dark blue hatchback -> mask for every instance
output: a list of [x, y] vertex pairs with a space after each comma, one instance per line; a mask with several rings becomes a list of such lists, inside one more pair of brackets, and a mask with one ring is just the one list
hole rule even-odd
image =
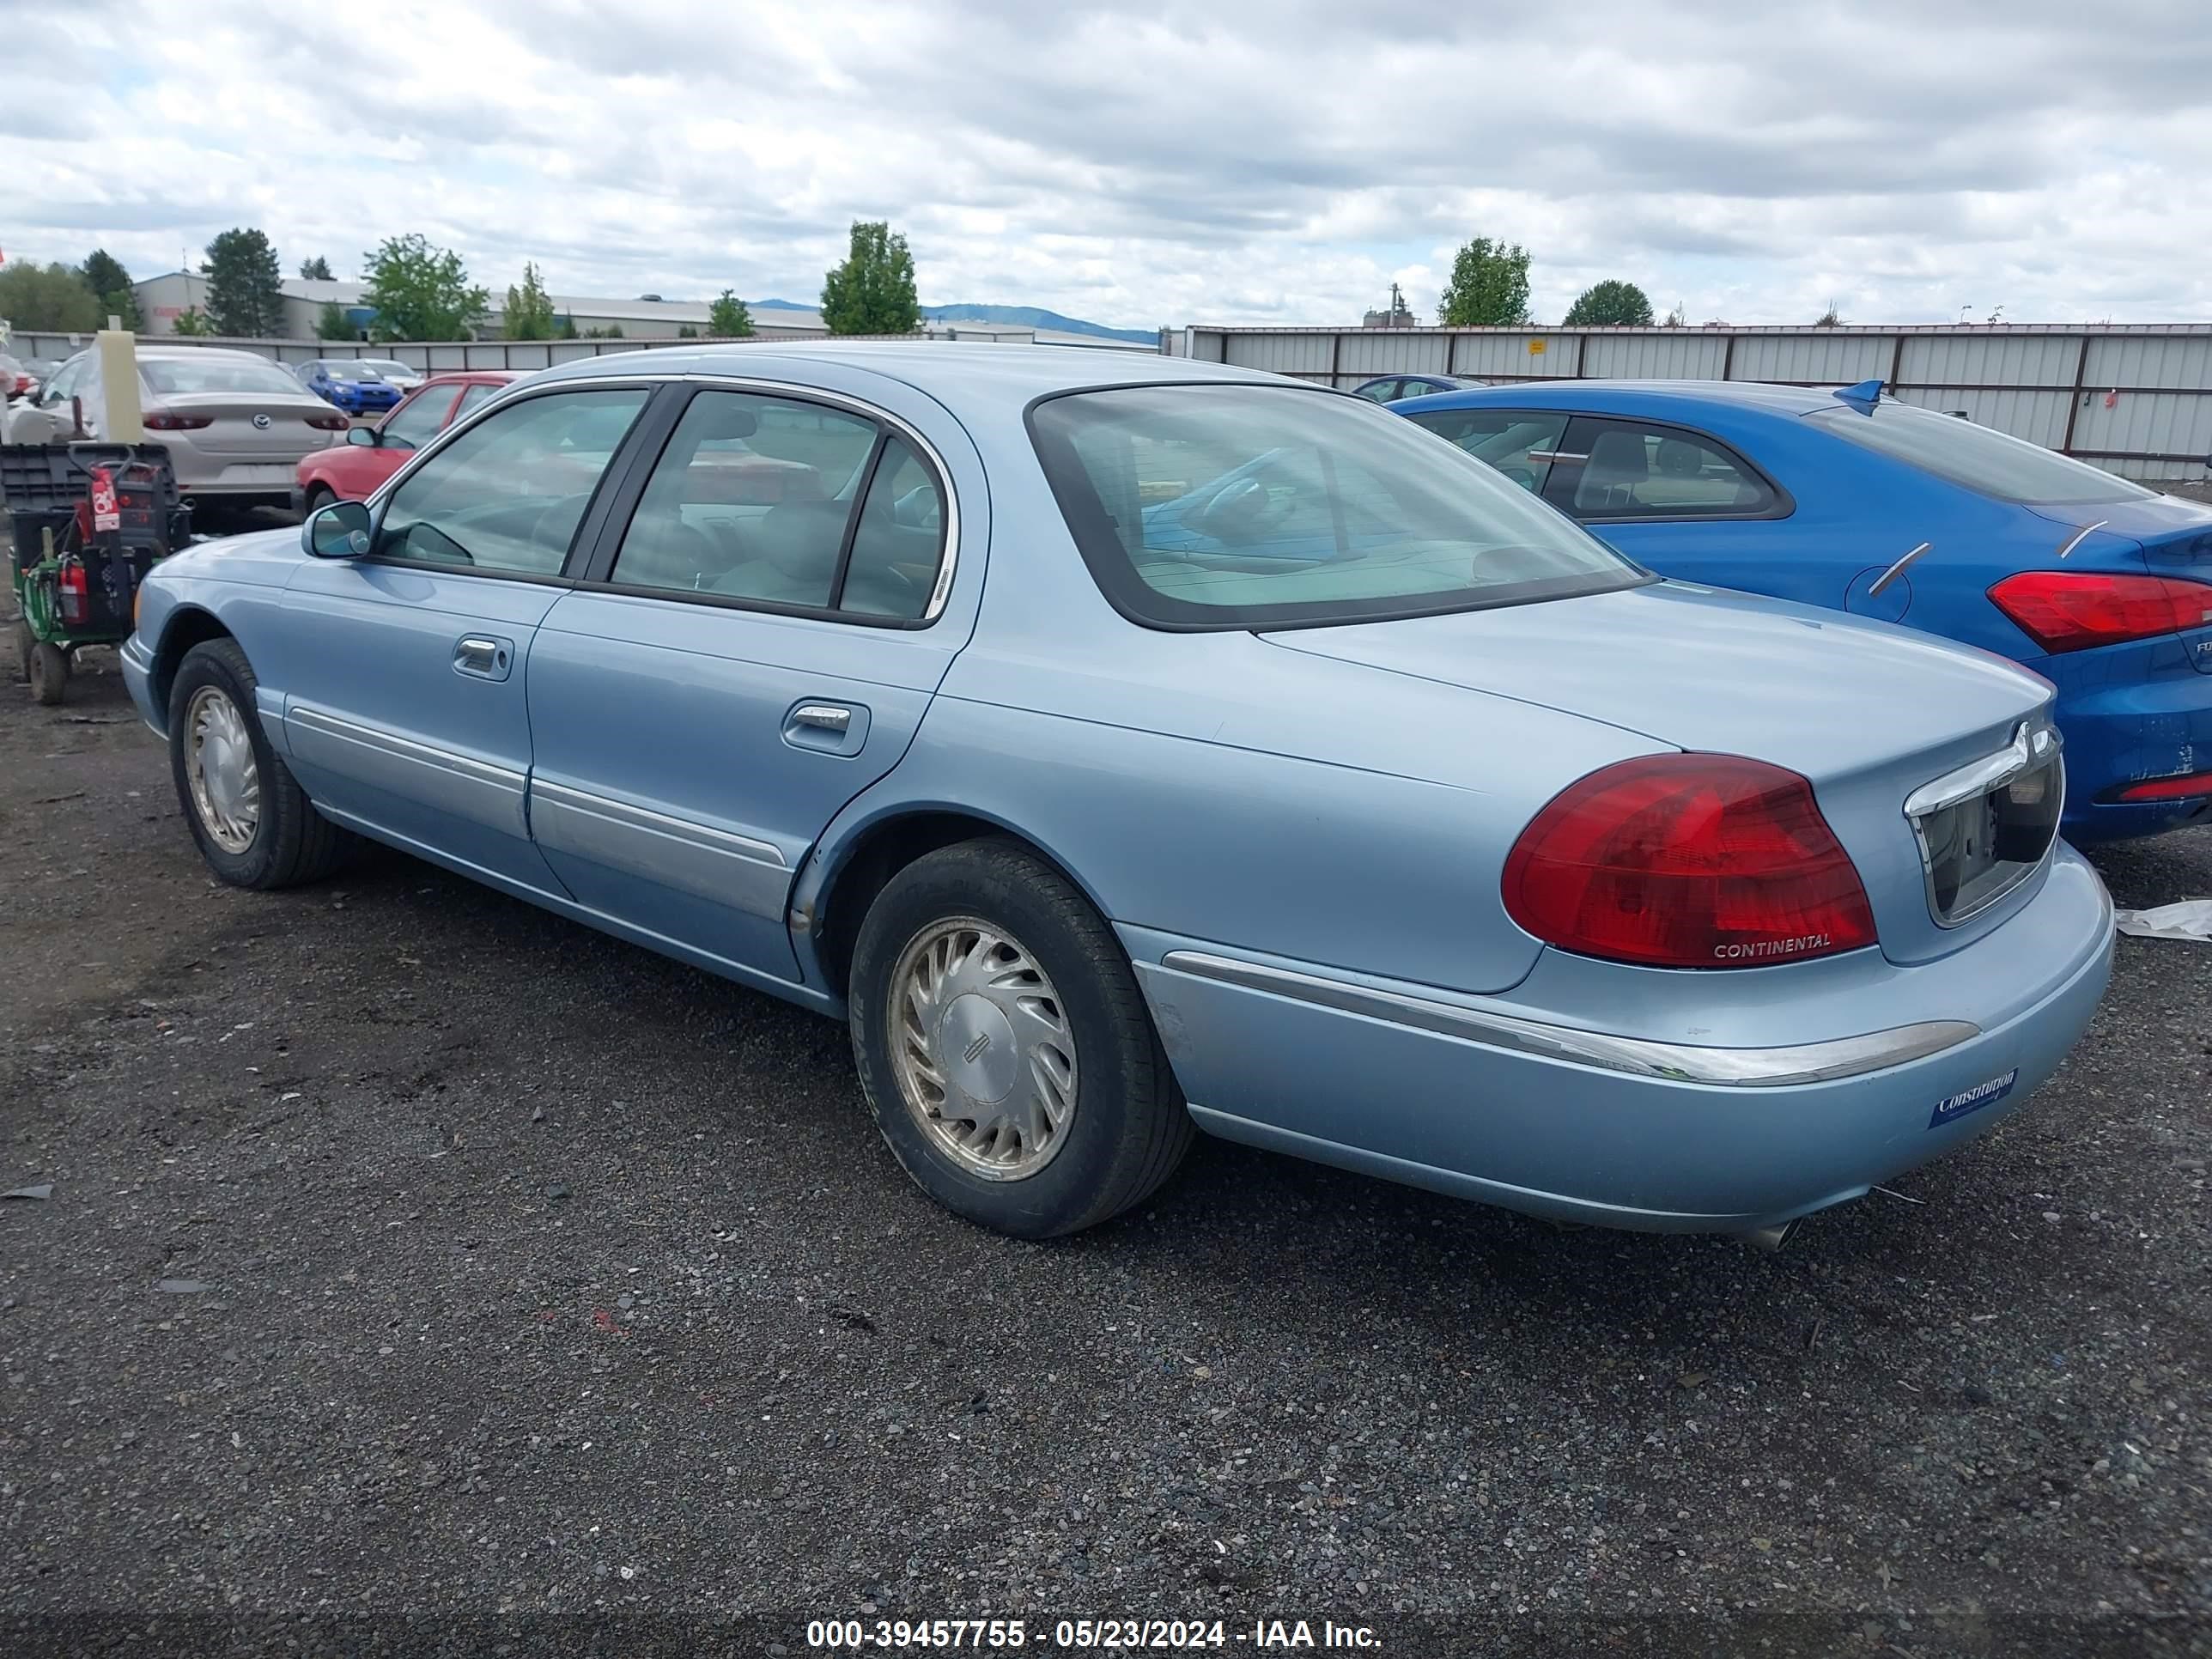
[[1835, 608], [1921, 629], [2021, 661], [2056, 684], [2069, 779], [2064, 831], [2078, 842], [2147, 835], [2212, 818], [2212, 507], [2159, 494], [2029, 442], [1881, 395], [1875, 384], [1837, 392], [1751, 383], [1565, 381], [1473, 389], [1397, 402], [1391, 408], [1503, 471], [1638, 562], [1666, 576]]

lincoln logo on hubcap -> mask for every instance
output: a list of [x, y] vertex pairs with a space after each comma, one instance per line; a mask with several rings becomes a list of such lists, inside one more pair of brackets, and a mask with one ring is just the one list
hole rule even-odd
[[990, 1047], [991, 1038], [988, 1033], [978, 1033], [971, 1041], [963, 1052], [963, 1056], [966, 1061], [972, 1063], [980, 1058]]

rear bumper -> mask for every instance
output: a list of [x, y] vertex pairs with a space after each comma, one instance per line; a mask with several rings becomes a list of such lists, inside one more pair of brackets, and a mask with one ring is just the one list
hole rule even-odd
[[[1766, 1030], [1785, 1020], [1802, 1039], [1727, 1048], [1682, 1043], [1657, 1010], [1670, 997], [1724, 1030], [1731, 1014], [1713, 1011], [1737, 975], [1631, 972], [1647, 996], [1619, 998], [1615, 1018], [1650, 1033], [1607, 1030], [1524, 1001], [1543, 970], [1508, 999], [1469, 998], [1300, 964], [1262, 963], [1296, 980], [1266, 988], [1211, 966], [1228, 952], [1160, 948], [1162, 936], [1125, 930], [1163, 1040], [1200, 1124], [1218, 1134], [1449, 1193], [1563, 1219], [1651, 1231], [1745, 1232], [1839, 1202], [1986, 1131], [2011, 1113], [2055, 1070], [2093, 1014], [2110, 975], [2112, 905], [2094, 871], [2063, 848], [2035, 898], [1998, 929], [1948, 958], [1903, 969], [1871, 957], [1823, 975], [1797, 965], [1744, 973], [1802, 977], [1767, 981]], [[1482, 1030], [1485, 1018], [1568, 1034], [1552, 1048]], [[1928, 1026], [1951, 1022], [1941, 1047], [1914, 1053]], [[1437, 1008], [1475, 1017], [1456, 1036]], [[1837, 1038], [1862, 1044], [1855, 1061]]]
[[2197, 672], [2182, 656], [2182, 641], [2165, 641], [2045, 659], [2028, 665], [2059, 687], [2055, 715], [2066, 740], [2069, 795], [2063, 834], [2079, 843], [2149, 836], [2212, 820], [2212, 799], [2148, 803], [2110, 803], [2102, 798], [2130, 784], [2203, 770], [2212, 764], [2212, 673]]

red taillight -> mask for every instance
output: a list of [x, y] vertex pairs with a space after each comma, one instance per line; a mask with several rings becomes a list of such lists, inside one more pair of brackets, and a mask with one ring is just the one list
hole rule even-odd
[[1713, 968], [1747, 967], [1832, 954], [1875, 944], [1877, 933], [1860, 876], [1823, 817], [1806, 779], [1770, 764], [1737, 757], [1680, 753], [1636, 759], [1603, 769], [1570, 787], [1540, 812], [1517, 841], [1504, 868], [1504, 895], [1508, 915], [1528, 933], [1565, 951], [1644, 965]]
[[2212, 796], [2212, 771], [2154, 779], [2127, 786], [2109, 798], [2119, 802], [2148, 802], [2184, 799], [2198, 796]]
[[311, 415], [306, 417], [307, 423], [313, 428], [325, 431], [344, 431], [349, 424], [348, 418], [339, 413]]
[[165, 411], [155, 411], [143, 415], [143, 424], [145, 429], [157, 431], [181, 431], [203, 429], [213, 425], [215, 416], [183, 415]]
[[2180, 632], [2212, 623], [2212, 585], [2161, 577], [2101, 574], [2082, 572], [2024, 572], [2001, 580], [1988, 591], [1990, 599], [2044, 650], [2053, 654]]

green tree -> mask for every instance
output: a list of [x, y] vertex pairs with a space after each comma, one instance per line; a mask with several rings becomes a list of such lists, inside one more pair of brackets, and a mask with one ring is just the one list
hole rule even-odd
[[1516, 325], [1530, 321], [1528, 269], [1531, 257], [1525, 248], [1478, 236], [1464, 244], [1455, 255], [1451, 276], [1439, 300], [1439, 323], [1447, 326]]
[[483, 288], [469, 284], [465, 263], [453, 251], [433, 246], [419, 233], [386, 239], [375, 252], [363, 255], [364, 290], [362, 302], [377, 313], [370, 332], [380, 341], [444, 341], [465, 339], [489, 313], [489, 294]]
[[577, 340], [580, 337], [572, 315], [563, 314], [560, 319], [553, 337], [559, 340]]
[[317, 256], [302, 263], [299, 268], [299, 276], [302, 280], [335, 281], [326, 257]]
[[173, 321], [174, 334], [185, 337], [212, 337], [216, 331], [208, 315], [195, 306], [186, 307]]
[[280, 269], [275, 252], [264, 234], [258, 228], [233, 228], [219, 234], [208, 245], [202, 270], [208, 279], [207, 312], [219, 335], [244, 338], [270, 338], [282, 335], [284, 320]]
[[81, 278], [100, 301], [103, 316], [112, 315], [119, 318], [125, 329], [136, 332], [143, 327], [143, 320], [127, 269], [103, 249], [95, 249], [86, 259], [79, 271]]
[[521, 284], [507, 288], [501, 326], [505, 337], [511, 340], [541, 341], [554, 337], [555, 314], [552, 302], [543, 284], [540, 274], [535, 264], [526, 262]]
[[688, 323], [678, 325], [676, 337], [684, 339], [694, 339], [699, 337], [699, 331], [693, 325]]
[[580, 337], [589, 339], [618, 339], [625, 337], [623, 329], [618, 324], [602, 326], [594, 326], [585, 328]]
[[0, 314], [21, 331], [88, 332], [103, 327], [107, 311], [78, 270], [57, 261], [42, 267], [29, 263], [0, 267]]
[[830, 332], [837, 335], [902, 334], [917, 331], [921, 326], [912, 257], [904, 235], [891, 233], [886, 222], [854, 222], [846, 260], [826, 274], [819, 308]]
[[751, 337], [755, 331], [748, 307], [726, 287], [711, 304], [707, 326], [708, 336], [719, 338]]
[[335, 301], [324, 303], [318, 314], [315, 331], [318, 337], [325, 340], [352, 340], [356, 331], [343, 308]]
[[1822, 315], [1814, 323], [1815, 327], [1836, 327], [1841, 325], [1837, 302], [1832, 299]]
[[1636, 284], [1619, 279], [1608, 279], [1589, 287], [1578, 296], [1564, 317], [1563, 326], [1616, 325], [1620, 326], [1651, 326], [1655, 313], [1648, 296]]

